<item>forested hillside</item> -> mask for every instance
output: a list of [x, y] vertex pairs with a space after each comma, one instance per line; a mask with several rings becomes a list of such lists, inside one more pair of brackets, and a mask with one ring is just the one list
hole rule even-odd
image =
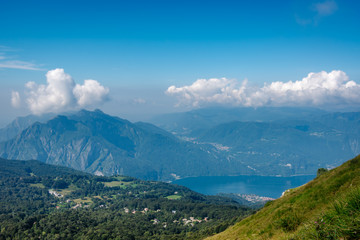
[[184, 187], [160, 182], [148, 182], [125, 176], [101, 177], [79, 172], [71, 169], [44, 164], [36, 161], [17, 161], [0, 159], [0, 239], [163, 239], [198, 239], [225, 230], [228, 226], [254, 211], [241, 206], [237, 203], [227, 198], [206, 196], [192, 191]]

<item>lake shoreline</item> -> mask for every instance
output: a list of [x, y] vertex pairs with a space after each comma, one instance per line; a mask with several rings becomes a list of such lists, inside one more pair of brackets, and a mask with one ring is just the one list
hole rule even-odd
[[279, 198], [285, 190], [301, 186], [312, 180], [317, 175], [302, 175], [282, 177], [276, 176], [241, 175], [237, 176], [212, 176], [192, 177], [188, 177], [172, 181], [171, 184], [181, 185], [189, 188], [197, 192], [207, 195], [216, 195], [220, 193], [249, 194], [254, 194], [260, 196], [275, 198]]

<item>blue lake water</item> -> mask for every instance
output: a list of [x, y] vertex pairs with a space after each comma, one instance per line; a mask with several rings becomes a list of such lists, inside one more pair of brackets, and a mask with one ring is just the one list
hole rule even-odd
[[300, 186], [315, 178], [315, 175], [310, 175], [287, 177], [258, 176], [246, 176], [216, 176], [196, 177], [186, 178], [174, 181], [172, 183], [188, 187], [192, 190], [207, 195], [215, 195], [219, 193], [230, 193], [253, 194], [261, 196], [276, 198], [280, 197], [283, 192], [288, 189]]

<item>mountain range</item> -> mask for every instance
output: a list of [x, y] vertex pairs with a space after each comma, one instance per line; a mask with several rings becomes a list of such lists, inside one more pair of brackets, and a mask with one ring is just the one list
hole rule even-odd
[[31, 125], [36, 122], [45, 122], [57, 115], [50, 113], [49, 114], [45, 114], [40, 116], [34, 115], [29, 115], [25, 117], [18, 117], [13, 121], [5, 127], [0, 129], [0, 142], [6, 141], [12, 139], [22, 131]]
[[328, 113], [325, 111], [317, 108], [293, 107], [260, 107], [256, 108], [248, 107], [209, 107], [207, 108], [202, 108], [184, 112], [164, 114], [151, 118], [150, 122], [164, 129], [177, 135], [189, 137], [195, 136], [205, 130], [216, 126], [222, 124], [236, 121], [247, 122], [271, 122], [279, 120], [293, 120], [295, 119], [300, 120], [313, 119], [313, 118]]
[[40, 118], [31, 116], [18, 119], [0, 131], [0, 157], [9, 159], [26, 160], [33, 159], [52, 164], [71, 167], [75, 169], [100, 175], [122, 174], [145, 179], [168, 181], [184, 177], [234, 175], [273, 175], [286, 176], [302, 174], [314, 174], [318, 168], [323, 167], [331, 169], [360, 153], [360, 112], [342, 113], [330, 113], [315, 109], [279, 108], [261, 108], [257, 109], [247, 108], [232, 109], [226, 108], [202, 109], [160, 117], [151, 121], [155, 124], [140, 122], [133, 123], [124, 119], [108, 115], [99, 110], [91, 111], [82, 110], [76, 113], [70, 113], [63, 115], [48, 115]]
[[251, 172], [245, 174], [262, 175], [279, 175], [284, 176], [315, 173], [318, 168], [323, 167], [331, 169], [338, 166], [346, 160], [360, 154], [360, 112], [329, 112], [312, 108], [264, 107], [262, 108], [214, 108], [200, 109], [182, 113], [168, 114], [160, 118], [153, 118], [152, 123], [173, 133], [179, 137], [200, 144], [210, 144], [217, 148], [221, 158], [247, 167]]
[[319, 119], [315, 119], [311, 121], [301, 120], [293, 120], [266, 122], [243, 122], [237, 121], [218, 125], [202, 132], [195, 140], [202, 143], [210, 143], [224, 150], [224, 156], [228, 159], [239, 159], [253, 170], [253, 174], [260, 175], [265, 172], [272, 175], [289, 175], [315, 173], [318, 167], [333, 168], [340, 165], [345, 160], [353, 157], [360, 153], [360, 113], [346, 113], [341, 114], [332, 114], [326, 115]]
[[15, 137], [10, 140], [0, 143], [0, 155], [5, 158], [21, 160], [35, 159], [43, 162], [70, 167], [75, 169], [102, 175], [108, 175], [119, 174], [139, 177], [143, 179], [164, 180], [170, 180], [177, 176], [208, 175], [210, 168], [216, 169], [215, 165], [220, 164], [212, 153], [204, 147], [200, 148], [196, 144], [179, 139], [171, 134], [153, 125], [145, 123], [132, 123], [126, 120], [104, 114], [100, 109], [92, 112], [83, 110], [75, 114], [66, 116], [59, 115], [44, 123], [36, 122]]

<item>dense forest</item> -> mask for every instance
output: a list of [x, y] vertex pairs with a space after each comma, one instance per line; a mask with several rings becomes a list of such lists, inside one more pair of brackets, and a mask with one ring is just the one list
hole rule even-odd
[[66, 168], [49, 165], [35, 161], [19, 161], [0, 159], [0, 222], [1, 228], [0, 239], [163, 239], [199, 239], [220, 232], [254, 211], [240, 205], [231, 199], [218, 196], [206, 196], [192, 191], [184, 187], [160, 182], [151, 182], [123, 176], [104, 177], [87, 174]]

